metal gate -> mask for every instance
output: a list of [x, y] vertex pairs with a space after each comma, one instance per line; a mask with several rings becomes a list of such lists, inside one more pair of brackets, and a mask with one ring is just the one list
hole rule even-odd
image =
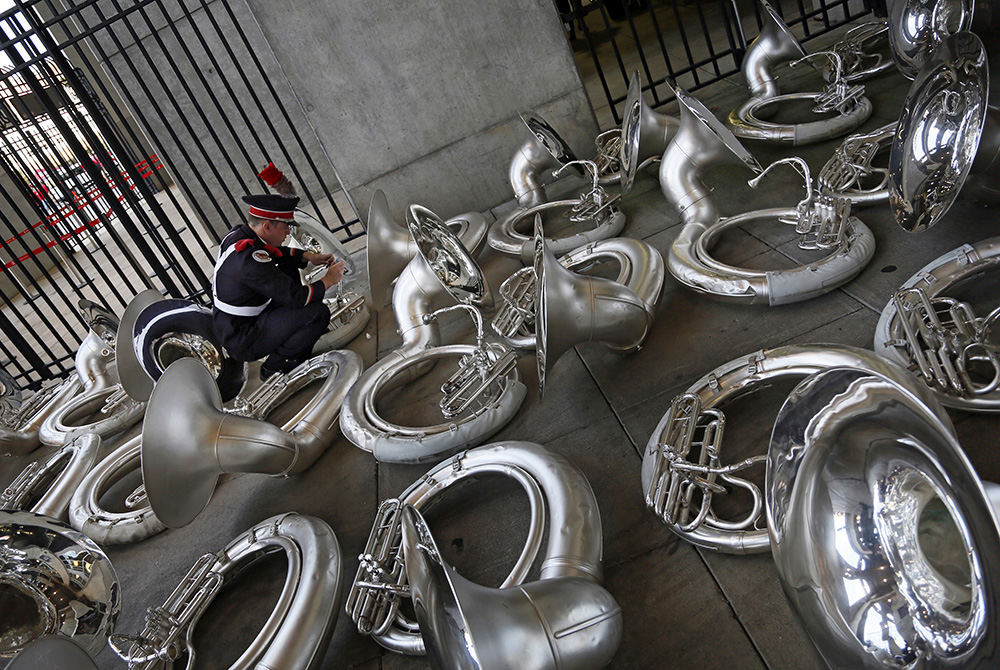
[[59, 8], [49, 0], [15, 0], [16, 6], [0, 14], [0, 122], [0, 267], [0, 366], [25, 387], [71, 370], [76, 349], [88, 329], [76, 304], [84, 297], [120, 314], [133, 295], [149, 287], [171, 296], [205, 301], [216, 245], [227, 227], [244, 219], [240, 195], [264, 189], [255, 174], [271, 160], [295, 181], [304, 207], [345, 242], [365, 234], [359, 217], [294, 94], [245, 0], [65, 0]]
[[[598, 118], [602, 125], [619, 124], [632, 70], [640, 69], [644, 91], [649, 91], [654, 109], [674, 99], [665, 84], [669, 78], [687, 90], [694, 91], [738, 72], [747, 43], [758, 34], [761, 23], [761, 9], [754, 0], [555, 0], [571, 43], [578, 54], [578, 64], [585, 78], [592, 70], [599, 79], [603, 100], [590, 100], [595, 107], [609, 106], [608, 119]], [[791, 30], [804, 41], [823, 34], [869, 13], [874, 8], [884, 10], [884, 3], [878, 0], [770, 0]]]

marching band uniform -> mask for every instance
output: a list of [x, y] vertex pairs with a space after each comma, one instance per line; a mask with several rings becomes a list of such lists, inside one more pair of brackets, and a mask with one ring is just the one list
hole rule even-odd
[[[276, 247], [264, 242], [247, 223], [232, 228], [222, 241], [213, 279], [213, 327], [216, 335], [233, 358], [249, 361], [267, 357], [262, 366], [262, 378], [274, 372], [287, 372], [308, 358], [316, 341], [327, 331], [330, 315], [329, 309], [322, 301], [325, 291], [324, 283], [318, 280], [306, 286], [301, 283], [298, 270], [306, 266], [302, 250], [284, 246]], [[269, 195], [247, 195], [242, 199], [250, 205], [249, 213], [255, 217], [294, 224], [294, 209], [300, 198]]]

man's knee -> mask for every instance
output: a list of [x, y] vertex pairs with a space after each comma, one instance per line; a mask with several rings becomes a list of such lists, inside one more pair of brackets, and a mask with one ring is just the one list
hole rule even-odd
[[328, 326], [331, 315], [330, 310], [326, 304], [322, 302], [309, 304], [305, 309], [307, 310], [307, 323], [318, 328], [321, 326], [323, 331]]

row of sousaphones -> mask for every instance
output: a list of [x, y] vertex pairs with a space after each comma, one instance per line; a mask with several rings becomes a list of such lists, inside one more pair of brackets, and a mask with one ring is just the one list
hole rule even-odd
[[[516, 153], [509, 175], [520, 207], [488, 229], [482, 215], [466, 214], [444, 222], [419, 205], [408, 210], [406, 234], [389, 216], [384, 196], [376, 193], [369, 215], [369, 273], [376, 308], [396, 275], [392, 305], [404, 344], [367, 371], [352, 351], [331, 350], [247, 395], [239, 395], [246, 373], [212, 345], [203, 307], [140, 294], [114, 328], [115, 317], [89, 305], [92, 328], [78, 355], [78, 374], [6, 413], [5, 447], [24, 452], [43, 442], [61, 449], [9, 487], [3, 507], [25, 504], [31, 483], [57, 480], [32, 509], [52, 517], [64, 515], [102, 544], [130, 542], [191, 521], [209, 502], [221, 472], [298, 473], [316, 461], [340, 429], [353, 443], [388, 462], [429, 462], [459, 451], [382, 507], [346, 602], [358, 629], [394, 651], [425, 654], [442, 667], [511, 667], [527, 656], [543, 667], [599, 667], [611, 661], [622, 635], [621, 609], [601, 584], [602, 531], [593, 491], [578, 468], [534, 443], [505, 441], [476, 448], [508, 422], [526, 397], [515, 367], [518, 352], [535, 347], [540, 388], [560, 355], [579, 342], [596, 339], [621, 352], [636, 351], [649, 332], [667, 269], [683, 285], [714, 298], [775, 305], [813, 297], [853, 278], [872, 257], [874, 238], [841, 198], [859, 205], [889, 201], [901, 226], [916, 231], [937, 223], [962, 185], [928, 178], [914, 186], [913, 126], [927, 124], [930, 105], [919, 96], [942, 67], [963, 73], [953, 84], [986, 100], [984, 47], [974, 33], [931, 34], [917, 47], [902, 42], [892, 23], [850, 32], [827, 71], [833, 83], [821, 92], [779, 95], [771, 69], [780, 62], [806, 54], [765, 2], [765, 25], [743, 64], [752, 96], [722, 124], [695, 99], [679, 88], [680, 121], [650, 111], [634, 76], [618, 141], [604, 133], [597, 162], [576, 160], [556, 132], [537, 116], [524, 117], [533, 137]], [[948, 289], [996, 264], [1000, 240], [987, 240], [936, 259], [906, 283], [882, 312], [873, 352], [838, 345], [791, 346], [748, 354], [715, 369], [674, 400], [644, 451], [641, 479], [647, 503], [669, 528], [694, 544], [737, 554], [771, 550], [787, 594], [818, 649], [830, 665], [911, 666], [914, 661], [975, 664], [995, 658], [998, 526], [986, 489], [962, 453], [942, 404], [973, 411], [995, 411], [1000, 365], [989, 338], [992, 319], [945, 295]], [[196, 565], [138, 636], [111, 635], [111, 647], [136, 664], [194, 654], [185, 625], [172, 625], [184, 609], [196, 619], [226, 578], [247, 558], [279, 546], [299, 569], [250, 654], [266, 667], [311, 667], [321, 662], [341, 598], [341, 553], [332, 529], [319, 519], [288, 513], [263, 521]], [[872, 111], [852, 73], [837, 68], [886, 30], [899, 68], [917, 79], [893, 137], [888, 184], [864, 189], [861, 179], [886, 132], [850, 137], [821, 171], [815, 194], [805, 161], [783, 160], [803, 173], [809, 196], [796, 207], [720, 217], [700, 176], [711, 165], [733, 161], [762, 172], [737, 137], [794, 144], [829, 138], [856, 128]], [[443, 560], [419, 511], [453, 482], [499, 470], [517, 479], [547, 523], [533, 517], [525, 550], [500, 590], [465, 581]], [[78, 643], [94, 653], [111, 631], [121, 595], [111, 565], [94, 541], [55, 522], [16, 512], [2, 526], [7, 547], [41, 546], [70, 570], [76, 593]], [[823, 260], [789, 271], [756, 274], [717, 262], [708, 251], [724, 228], [768, 217], [796, 221], [802, 248], [826, 251]], [[767, 453], [724, 466], [725, 400], [785, 374], [805, 377], [778, 413]], [[684, 224], [664, 264], [657, 249], [620, 237], [626, 219], [604, 187], [617, 182], [625, 195], [639, 170], [660, 155], [660, 184]], [[445, 386], [442, 425], [407, 430], [377, 413], [377, 394], [418, 377], [449, 356], [463, 360]], [[483, 242], [532, 264], [500, 289], [502, 304], [491, 325], [500, 342], [487, 342], [479, 310], [494, 301], [475, 258]], [[967, 563], [956, 566], [960, 580], [926, 556], [913, 511], [942, 507]], [[451, 301], [474, 317], [476, 345], [442, 345], [436, 322]], [[781, 125], [760, 120], [764, 107], [807, 97], [832, 119]], [[547, 200], [544, 174], [581, 166], [590, 173], [589, 188], [567, 201]], [[322, 387], [295, 419], [279, 429], [261, 419], [296, 390], [318, 378]], [[51, 588], [58, 576], [30, 552], [6, 563], [28, 590]], [[101, 492], [141, 463], [144, 478], [119, 515], [99, 508]], [[743, 519], [716, 517], [711, 500], [728, 486], [752, 492], [753, 508]], [[367, 314], [353, 297], [337, 294], [344, 342], [363, 329]], [[100, 439], [132, 426], [145, 413], [143, 432], [95, 465]], [[563, 237], [543, 237], [540, 218], [558, 212], [578, 225]], [[615, 282], [572, 272], [609, 259], [623, 268]], [[547, 527], [549, 539], [539, 581], [524, 583]], [[109, 417], [81, 432], [72, 419], [104, 406]], [[765, 492], [736, 473], [765, 464]], [[893, 17], [922, 7], [891, 3]], [[522, 221], [536, 221], [535, 236], [518, 233]], [[398, 608], [409, 597], [416, 623]], [[859, 589], [885, 597], [852, 599]], [[594, 298], [587, 306], [572, 298], [582, 293]], [[52, 633], [67, 632], [58, 616]], [[990, 132], [982, 122], [969, 133]]]

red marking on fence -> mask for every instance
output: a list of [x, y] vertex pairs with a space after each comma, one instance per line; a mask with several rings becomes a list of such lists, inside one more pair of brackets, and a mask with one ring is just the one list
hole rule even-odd
[[[79, 214], [85, 207], [96, 205], [98, 200], [103, 198], [99, 188], [95, 186], [82, 196], [73, 192], [73, 204], [61, 207], [54, 213], [32, 225], [4, 242], [5, 247], [31, 230], [47, 224], [52, 229], [51, 233], [54, 239], [18, 257], [16, 261], [9, 261], [3, 265], [0, 271], [4, 271], [53, 246], [100, 224], [101, 220], [100, 215], [85, 222]], [[162, 169], [162, 164], [157, 155], [153, 154], [147, 159], [134, 165], [142, 180], [152, 176], [156, 170]], [[54, 228], [57, 223], [68, 221], [68, 217], [75, 213], [82, 224], [65, 233], [56, 234]], [[136, 188], [127, 172], [121, 171], [121, 176], [130, 191]], [[109, 207], [100, 214], [108, 220], [114, 217], [113, 208]], [[117, 187], [110, 177], [106, 182], [113, 193]], [[124, 200], [124, 193], [116, 197], [119, 203]]]

